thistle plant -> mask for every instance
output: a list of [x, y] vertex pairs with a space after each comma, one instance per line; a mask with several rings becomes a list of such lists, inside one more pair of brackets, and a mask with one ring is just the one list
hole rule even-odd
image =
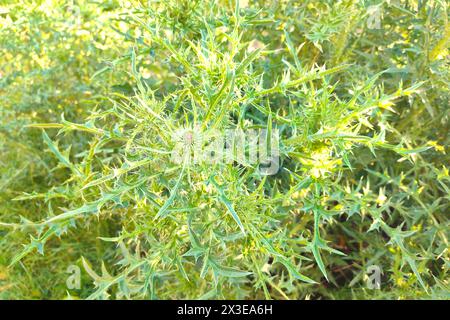
[[[26, 236], [30, 239], [17, 254], [7, 254], [8, 273], [13, 273], [36, 260], [56, 259], [63, 270], [73, 263], [83, 267], [83, 288], [49, 294], [92, 299], [219, 299], [390, 298], [445, 298], [448, 294], [448, 175], [446, 149], [448, 138], [448, 19], [446, 2], [413, 2], [306, 1], [301, 3], [256, 1], [169, 1], [113, 4], [97, 14], [107, 18], [109, 31], [121, 41], [114, 56], [91, 72], [92, 98], [76, 99], [83, 109], [70, 114], [66, 108], [59, 118], [42, 115], [21, 125], [31, 140], [39, 138], [46, 153], [32, 148], [24, 166], [40, 165], [46, 173], [37, 189], [0, 191], [7, 204], [0, 205], [0, 227], [6, 231], [2, 246], [12, 248]], [[276, 171], [266, 172], [267, 162], [247, 159], [254, 150], [248, 144], [233, 146], [243, 157], [210, 161], [192, 161], [198, 137], [202, 137], [199, 150], [207, 150], [218, 136], [224, 137], [229, 130], [244, 132], [264, 132], [262, 143], [268, 146], [276, 139]], [[381, 290], [368, 290], [365, 279], [368, 266], [377, 265], [384, 271]], [[383, 12], [382, 30], [367, 28], [368, 8], [375, 5]], [[0, 161], [13, 164], [6, 153]], [[178, 162], [172, 157], [180, 144]], [[6, 136], [14, 129], [2, 128]], [[20, 168], [9, 168], [14, 176]], [[436, 33], [436, 25], [445, 26]]]

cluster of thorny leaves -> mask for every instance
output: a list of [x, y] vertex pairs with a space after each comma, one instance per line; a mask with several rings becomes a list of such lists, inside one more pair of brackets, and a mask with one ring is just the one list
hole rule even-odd
[[[175, 299], [193, 299], [448, 298], [448, 249], [449, 177], [448, 170], [449, 42], [448, 3], [441, 1], [167, 1], [157, 2], [113, 1], [102, 4], [79, 1], [71, 4], [79, 25], [70, 25], [57, 1], [34, 1], [31, 6], [8, 4], [1, 9], [3, 69], [0, 80], [1, 118], [0, 243], [0, 297], [10, 297]], [[206, 136], [228, 128], [277, 130], [280, 136], [280, 167], [276, 175], [262, 175], [258, 164], [173, 162], [171, 156], [179, 128]], [[73, 264], [82, 268], [81, 289], [66, 288], [67, 268]], [[380, 291], [367, 288], [367, 270], [376, 265], [383, 271]]]

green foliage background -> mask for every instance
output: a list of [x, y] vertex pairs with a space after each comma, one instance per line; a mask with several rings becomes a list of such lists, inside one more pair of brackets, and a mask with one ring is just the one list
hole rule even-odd
[[[448, 172], [449, 112], [449, 40], [448, 5], [447, 1], [238, 1], [108, 1], [0, 1], [0, 299], [123, 298], [144, 299], [306, 299], [448, 299], [449, 176]], [[205, 165], [176, 164], [170, 161], [171, 135], [177, 128], [197, 128], [206, 136], [214, 129], [278, 128], [281, 136], [281, 168], [275, 176], [262, 176], [256, 168], [244, 163]], [[383, 271], [381, 290], [367, 289], [365, 275], [369, 265], [379, 265]], [[81, 289], [69, 290], [66, 285], [68, 267], [73, 264], [82, 268]]]

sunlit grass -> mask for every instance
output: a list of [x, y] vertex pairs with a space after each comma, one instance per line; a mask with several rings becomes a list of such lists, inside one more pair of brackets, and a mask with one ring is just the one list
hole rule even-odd
[[[233, 1], [167, 1], [146, 3], [113, 1], [103, 5], [81, 1], [72, 6], [79, 28], [65, 22], [65, 11], [54, 2], [35, 2], [36, 6], [25, 10], [25, 4], [5, 4], [0, 20], [6, 31], [0, 35], [1, 49], [8, 59], [1, 63], [0, 94], [2, 98], [0, 206], [0, 298], [71, 298], [196, 299], [445, 298], [448, 293], [448, 155], [448, 53], [444, 44], [448, 42], [447, 3], [438, 1], [426, 5], [413, 2], [379, 2], [383, 19], [378, 30], [367, 26], [369, 2], [312, 1], [240, 4]], [[263, 175], [259, 164], [235, 161], [211, 163], [173, 162], [172, 153], [179, 128], [207, 137], [228, 129], [252, 130], [261, 129], [279, 133], [280, 168], [275, 175]], [[380, 290], [369, 290], [366, 284], [366, 269], [373, 264], [384, 270]], [[80, 289], [66, 288], [67, 268], [74, 264], [83, 269]], [[14, 34], [26, 42], [7, 41]]]

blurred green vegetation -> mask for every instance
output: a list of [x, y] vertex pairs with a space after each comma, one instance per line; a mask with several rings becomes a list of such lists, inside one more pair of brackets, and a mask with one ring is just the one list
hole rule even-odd
[[[114, 1], [2, 0], [0, 10], [0, 299], [122, 298], [339, 299], [448, 299], [449, 173], [449, 17], [447, 1], [262, 1], [184, 1]], [[196, 121], [206, 128], [276, 126], [282, 133], [282, 170], [275, 176], [260, 177], [252, 168], [232, 165], [188, 168], [188, 175], [160, 153], [151, 153], [151, 162], [128, 169], [147, 155], [137, 149], [143, 146], [159, 150], [171, 147], [161, 142], [171, 127], [192, 127]], [[368, 266], [375, 264], [384, 270], [381, 290], [367, 290], [364, 276]], [[69, 290], [66, 284], [70, 264], [83, 268], [80, 290]], [[242, 236], [230, 211], [240, 216], [248, 235]], [[67, 219], [58, 215], [84, 208]], [[167, 213], [160, 210], [169, 201]]]

